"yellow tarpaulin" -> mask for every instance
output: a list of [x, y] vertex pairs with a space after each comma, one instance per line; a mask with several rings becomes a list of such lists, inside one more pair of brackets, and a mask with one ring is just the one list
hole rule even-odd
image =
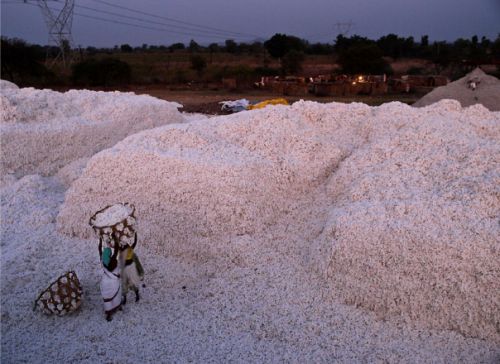
[[259, 109], [265, 108], [266, 106], [271, 105], [289, 105], [289, 104], [286, 99], [282, 98], [278, 98], [276, 99], [271, 99], [260, 102], [254, 105], [249, 105], [247, 108], [248, 110]]

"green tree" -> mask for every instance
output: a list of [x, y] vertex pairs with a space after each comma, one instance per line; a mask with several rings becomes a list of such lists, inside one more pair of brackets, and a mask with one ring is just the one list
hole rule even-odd
[[207, 62], [206, 62], [205, 58], [199, 55], [193, 55], [190, 57], [191, 67], [191, 68], [197, 72], [199, 78], [200, 77], [204, 74], [203, 73], [207, 66]]
[[264, 47], [262, 43], [257, 41], [251, 44], [249, 48], [249, 53], [253, 55], [261, 55], [264, 51]]
[[185, 45], [182, 43], [175, 43], [171, 45], [168, 48], [170, 52], [173, 52], [177, 50], [183, 50], [185, 49]]
[[388, 64], [383, 58], [382, 51], [374, 44], [359, 44], [350, 47], [339, 55], [338, 62], [341, 66], [344, 73], [349, 74], [373, 74], [392, 73], [392, 70]]
[[453, 59], [452, 56], [451, 48], [449, 44], [443, 41], [444, 42], [434, 42], [432, 45], [432, 51], [431, 60], [434, 64], [435, 68], [437, 74], [440, 74], [445, 68], [449, 66]]
[[44, 65], [45, 53], [43, 47], [28, 44], [22, 40], [18, 39], [10, 39], [1, 37], [1, 69], [2, 77], [15, 83], [21, 86], [40, 86], [52, 80], [54, 76]]
[[118, 59], [109, 57], [97, 60], [92, 58], [75, 64], [72, 67], [72, 73], [71, 77], [74, 84], [84, 86], [111, 86], [126, 85], [130, 83], [131, 79], [131, 69], [129, 64]]
[[500, 33], [499, 33], [496, 39], [492, 44], [491, 49], [492, 56], [499, 58], [500, 58]]
[[305, 56], [303, 52], [294, 49], [285, 54], [285, 55], [282, 59], [281, 65], [282, 67], [282, 73], [286, 75], [291, 75], [296, 74], [302, 70], [302, 64], [305, 58]]
[[121, 52], [125, 53], [129, 53], [133, 52], [133, 48], [128, 44], [122, 44], [120, 47]]
[[305, 51], [305, 46], [304, 42], [300, 39], [296, 37], [277, 33], [272, 37], [264, 43], [264, 46], [272, 57], [276, 58], [280, 58], [292, 50], [301, 51]]
[[428, 35], [423, 35], [421, 38], [420, 46], [423, 47], [428, 47], [429, 45], [429, 39]]
[[218, 44], [216, 43], [211, 43], [208, 47], [209, 52], [210, 56], [210, 64], [214, 63], [213, 62], [213, 55], [214, 53], [218, 53], [220, 50], [220, 48]]
[[402, 57], [414, 56], [415, 52], [415, 46], [413, 37], [403, 38], [405, 37], [399, 37], [394, 34], [389, 34], [382, 37], [377, 40], [377, 45], [382, 51], [384, 55], [389, 56], [395, 59]]
[[230, 39], [229, 39], [225, 41], [225, 51], [232, 54], [237, 53], [238, 49], [238, 45], [237, 44], [234, 40]]
[[216, 53], [220, 51], [220, 46], [216, 43], [211, 43], [208, 47], [209, 51], [212, 53]]
[[322, 55], [329, 55], [333, 53], [333, 46], [329, 44], [316, 42], [318, 43], [308, 44], [306, 51], [307, 54]]
[[383, 54], [391, 57], [395, 59], [400, 58], [402, 51], [402, 44], [405, 40], [403, 38], [399, 38], [396, 34], [389, 34], [382, 37], [377, 41], [377, 46], [382, 50]]
[[375, 44], [375, 42], [365, 37], [360, 37], [362, 36], [355, 35], [349, 38], [346, 37], [341, 34], [337, 36], [334, 47], [334, 51], [339, 54], [346, 51], [352, 47], [357, 46], [373, 44]]

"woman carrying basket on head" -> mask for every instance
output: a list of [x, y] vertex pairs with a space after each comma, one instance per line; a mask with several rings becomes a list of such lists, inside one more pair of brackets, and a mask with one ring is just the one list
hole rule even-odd
[[121, 303], [122, 293], [120, 274], [120, 266], [117, 258], [119, 250], [118, 246], [115, 245], [114, 253], [109, 245], [102, 250], [102, 238], [100, 238], [99, 245], [99, 251], [100, 257], [103, 267], [103, 274], [101, 279], [100, 288], [104, 303], [104, 307], [107, 321], [112, 321], [112, 315], [119, 309], [121, 309]]
[[[134, 225], [136, 220], [134, 215], [135, 211], [134, 205], [126, 203], [117, 203], [106, 207], [98, 211], [90, 218], [89, 223], [99, 237], [99, 252], [103, 269], [103, 275], [101, 281], [101, 291], [103, 298], [106, 315], [106, 319], [110, 321], [114, 312], [118, 309], [121, 309], [122, 293], [122, 279], [121, 274], [125, 269], [125, 261], [121, 258], [123, 254], [119, 256], [122, 246], [128, 245], [127, 241], [135, 232]], [[138, 289], [135, 290], [138, 298]], [[103, 242], [106, 246], [103, 250]], [[133, 258], [133, 248], [131, 257]], [[129, 281], [127, 273], [127, 283]]]

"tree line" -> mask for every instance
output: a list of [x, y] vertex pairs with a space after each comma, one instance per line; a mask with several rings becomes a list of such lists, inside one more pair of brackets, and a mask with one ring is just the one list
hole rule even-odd
[[[497, 63], [500, 58], [500, 34], [494, 41], [484, 37], [473, 36], [469, 39], [460, 38], [453, 42], [439, 41], [430, 42], [428, 36], [424, 35], [417, 41], [412, 37], [401, 37], [395, 34], [389, 34], [374, 40], [357, 35], [349, 36], [339, 35], [330, 43], [312, 43], [291, 35], [277, 33], [267, 40], [247, 43], [229, 39], [222, 43], [213, 43], [203, 46], [192, 39], [188, 44], [176, 43], [169, 45], [152, 45], [144, 44], [138, 47], [133, 47], [128, 44], [117, 45], [111, 48], [103, 48], [89, 47], [71, 50], [80, 57], [80, 61], [72, 65], [70, 80], [73, 84], [110, 86], [130, 83], [132, 74], [129, 63], [110, 57], [122, 53], [171, 53], [182, 52], [190, 54], [191, 69], [201, 78], [207, 66], [207, 62], [214, 54], [223, 53], [234, 55], [245, 55], [261, 57], [264, 61], [269, 57], [279, 60], [280, 68], [276, 70], [267, 68], [266, 64], [254, 72], [254, 76], [278, 73], [283, 75], [300, 73], [302, 64], [306, 57], [313, 55], [332, 56], [332, 63], [337, 63], [341, 67], [339, 71], [348, 74], [364, 73], [377, 74], [392, 72], [387, 59], [416, 58], [427, 60], [435, 65], [436, 73], [439, 73], [451, 65], [468, 65]], [[2, 37], [1, 41], [2, 59], [1, 65], [2, 77], [24, 85], [58, 83], [57, 76], [44, 65], [45, 58], [55, 57], [59, 48], [29, 44], [21, 40]], [[93, 57], [102, 54], [109, 55], [108, 59]]]

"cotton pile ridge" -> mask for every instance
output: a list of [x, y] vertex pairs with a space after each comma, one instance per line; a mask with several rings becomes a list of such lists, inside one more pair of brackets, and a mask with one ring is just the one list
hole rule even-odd
[[179, 104], [164, 101], [148, 96], [117, 92], [99, 92], [84, 90], [73, 90], [63, 93], [47, 90], [39, 90], [31, 88], [19, 88], [10, 82], [2, 80], [0, 84], [0, 106], [2, 111], [0, 117], [0, 128], [2, 148], [0, 170], [1, 175], [10, 174], [20, 177], [29, 174], [51, 175], [57, 172], [60, 168], [77, 159], [90, 157], [101, 150], [110, 147], [127, 136], [141, 130], [175, 122], [182, 122], [183, 118], [177, 109]]
[[[139, 227], [147, 247], [157, 254], [186, 260], [215, 261], [225, 254], [242, 260], [260, 250], [259, 240], [251, 238], [263, 232], [281, 237], [279, 254], [295, 257], [306, 268], [326, 279], [330, 286], [323, 291], [343, 302], [375, 312], [379, 318], [394, 318], [429, 328], [455, 330], [463, 335], [500, 341], [500, 229], [498, 224], [500, 205], [500, 114], [479, 105], [463, 108], [458, 101], [444, 100], [427, 107], [415, 108], [399, 103], [371, 107], [361, 104], [298, 102], [290, 106], [280, 106], [183, 124], [173, 124], [135, 134], [91, 158], [83, 174], [69, 188], [57, 219], [60, 232], [88, 239], [93, 233], [87, 222], [92, 212], [118, 201], [127, 201], [135, 205], [140, 216]], [[299, 240], [300, 231], [316, 231]]]

